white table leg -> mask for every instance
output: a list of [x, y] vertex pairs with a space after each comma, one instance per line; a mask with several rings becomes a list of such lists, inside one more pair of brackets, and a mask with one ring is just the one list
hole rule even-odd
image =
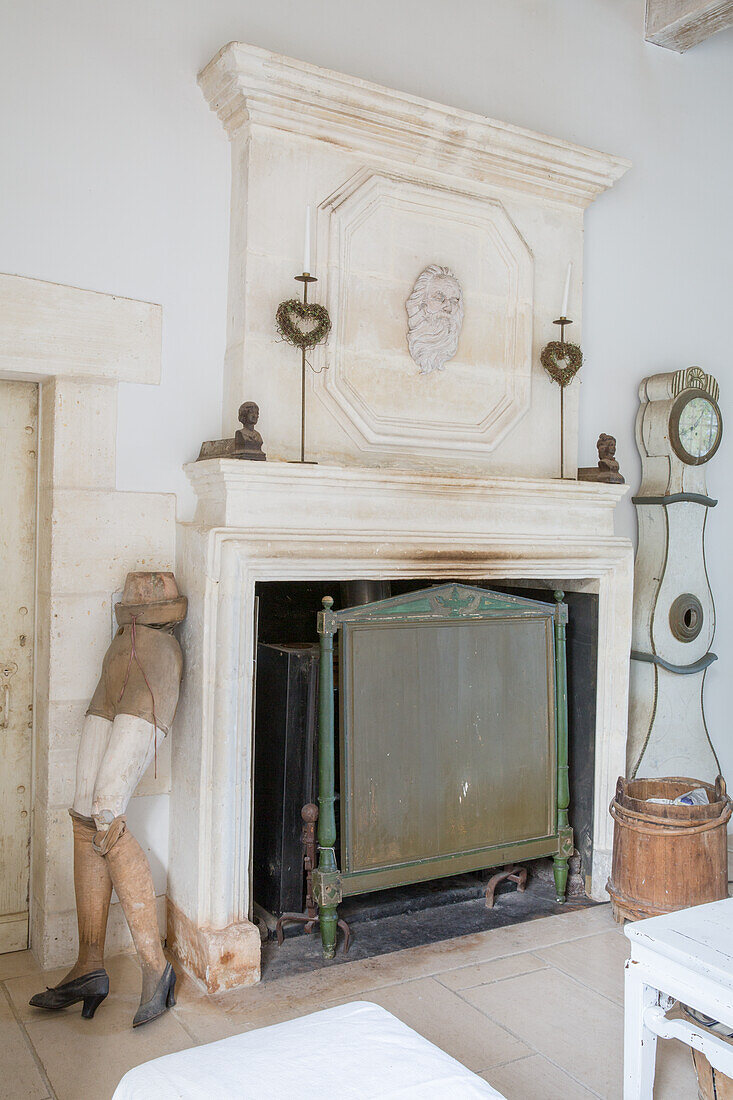
[[624, 1077], [624, 1100], [652, 1100], [655, 1070], [657, 1036], [644, 1025], [644, 1012], [646, 1008], [657, 1003], [659, 995], [657, 990], [643, 982], [637, 975], [633, 959], [626, 962], [625, 987]]

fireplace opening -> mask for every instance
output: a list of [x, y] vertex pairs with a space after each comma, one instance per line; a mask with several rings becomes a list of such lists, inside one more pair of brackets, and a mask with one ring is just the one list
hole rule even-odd
[[[306, 878], [303, 857], [303, 806], [317, 802], [318, 613], [323, 596], [332, 596], [336, 610], [455, 581], [447, 577], [369, 581], [293, 581], [261, 582], [256, 585], [257, 623], [254, 741], [252, 888], [253, 913], [263, 936], [262, 972], [266, 979], [320, 965], [320, 936], [303, 936], [303, 922], [282, 921], [285, 948], [277, 947], [276, 925], [282, 914], [303, 914], [306, 906]], [[484, 894], [492, 869], [346, 897], [338, 912], [352, 927], [353, 945], [348, 955], [336, 954], [341, 962], [558, 912], [552, 885], [551, 858], [530, 861], [528, 888], [523, 894], [509, 881], [498, 884], [494, 909], [485, 908]], [[566, 906], [590, 904], [582, 891], [591, 874], [595, 751], [598, 596], [593, 592], [564, 591], [568, 607], [567, 654], [570, 785], [570, 817], [578, 857], [571, 862], [571, 886]], [[538, 581], [470, 580], [470, 585], [552, 604], [553, 589], [538, 586]], [[337, 758], [337, 823], [339, 792]], [[338, 643], [334, 657], [338, 670]]]

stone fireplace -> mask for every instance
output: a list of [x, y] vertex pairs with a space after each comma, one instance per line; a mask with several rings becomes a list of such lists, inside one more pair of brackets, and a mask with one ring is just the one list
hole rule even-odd
[[180, 526], [178, 574], [191, 603], [182, 639], [186, 652], [200, 655], [188, 665], [173, 747], [168, 929], [174, 950], [214, 991], [258, 980], [260, 935], [251, 920], [252, 693], [255, 652], [255, 583], [265, 580], [384, 578], [528, 579], [550, 587], [598, 593], [599, 605], [592, 897], [604, 901], [612, 848], [612, 824], [607, 812], [617, 777], [624, 770], [632, 587], [632, 549], [629, 541], [613, 534], [613, 510], [627, 488], [554, 480], [443, 477], [399, 471], [212, 459], [186, 467], [200, 501], [194, 523]]
[[[613, 512], [626, 487], [577, 482], [578, 384], [567, 387], [561, 421], [558, 388], [540, 367], [540, 350], [552, 338], [568, 260], [576, 274], [568, 306], [575, 342], [580, 340], [583, 209], [627, 171], [626, 161], [232, 42], [219, 53], [198, 77], [204, 94], [224, 125], [232, 144], [231, 236], [223, 433], [231, 436], [241, 401], [257, 401], [268, 462], [212, 458], [186, 467], [199, 503], [193, 523], [179, 525], [177, 575], [190, 607], [181, 638], [189, 659], [173, 744], [168, 932], [173, 950], [215, 991], [259, 980], [260, 938], [251, 918], [253, 680], [256, 638], [255, 584], [268, 581], [443, 578], [524, 583], [597, 593], [599, 610], [591, 896], [603, 900], [611, 855], [611, 823], [606, 811], [618, 776], [624, 770], [632, 582], [632, 545], [614, 534]], [[305, 204], [315, 212], [312, 300], [327, 306], [333, 326], [328, 340], [308, 354], [306, 457], [318, 464], [293, 463], [300, 450], [300, 357], [275, 331], [277, 303], [297, 296]], [[426, 372], [409, 339], [407, 304], [423, 271], [444, 270], [462, 307], [458, 341], [447, 360]]]

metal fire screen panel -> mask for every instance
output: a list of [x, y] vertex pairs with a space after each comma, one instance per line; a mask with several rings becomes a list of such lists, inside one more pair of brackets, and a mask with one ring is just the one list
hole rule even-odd
[[[509, 614], [505, 619], [393, 623], [386, 619], [372, 623], [348, 623], [342, 629], [342, 857], [344, 873], [374, 872], [429, 861], [436, 876], [452, 869], [443, 863], [460, 854], [502, 844], [549, 836], [554, 832], [556, 763], [555, 756], [553, 639], [552, 617], [519, 618]], [[373, 876], [382, 887], [385, 876]]]
[[[550, 854], [556, 857], [558, 896], [563, 896], [573, 838], [567, 822], [567, 734], [564, 639], [567, 611], [559, 592], [554, 605], [462, 585], [449, 584], [334, 613], [327, 599], [318, 621], [321, 644], [319, 783], [319, 867], [314, 880], [321, 902], [321, 928], [327, 955], [330, 910], [344, 896]], [[333, 636], [339, 630], [341, 806], [340, 869], [337, 865], [334, 796]]]

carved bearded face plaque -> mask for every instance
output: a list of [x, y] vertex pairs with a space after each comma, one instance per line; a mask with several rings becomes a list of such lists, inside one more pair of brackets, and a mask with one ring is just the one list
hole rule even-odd
[[406, 302], [408, 321], [407, 341], [411, 357], [418, 366], [420, 375], [444, 369], [446, 362], [454, 357], [457, 350], [464, 314], [462, 290], [456, 276], [447, 268], [433, 263], [424, 269], [416, 281], [412, 292]]

